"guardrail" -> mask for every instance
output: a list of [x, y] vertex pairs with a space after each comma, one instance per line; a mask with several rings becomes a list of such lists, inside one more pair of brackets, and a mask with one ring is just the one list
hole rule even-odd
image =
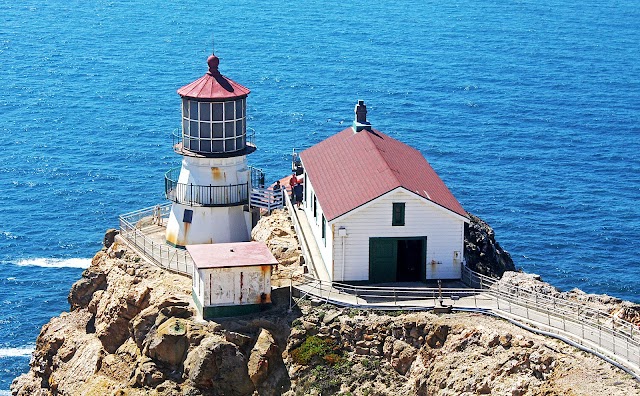
[[585, 350], [601, 355], [617, 364], [640, 380], [640, 332], [637, 326], [633, 324], [577, 303], [526, 290], [513, 285], [502, 285], [497, 280], [474, 272], [465, 267], [463, 278], [467, 284], [475, 283], [478, 287], [464, 288], [422, 288], [357, 286], [325, 281], [306, 275], [295, 288], [305, 296], [312, 296], [320, 300], [342, 306], [373, 309], [432, 309], [443, 304], [443, 300], [457, 310], [476, 310], [493, 313], [521, 324], [527, 323], [538, 329], [546, 329], [545, 333], [554, 334], [559, 338], [571, 340]]
[[239, 205], [248, 203], [249, 183], [245, 183], [222, 186], [204, 185], [198, 185], [190, 183], [178, 183], [180, 168], [173, 168], [165, 173], [165, 197], [172, 202], [193, 206], [200, 206], [211, 207], [220, 206]]
[[431, 309], [437, 306], [442, 306], [443, 302], [452, 303], [462, 299], [467, 299], [466, 304], [479, 309], [486, 308], [493, 299], [486, 295], [486, 290], [467, 288], [437, 288], [415, 287], [389, 287], [361, 286], [321, 280], [312, 276], [304, 275], [301, 280], [295, 287], [306, 295], [338, 305], [360, 308], [391, 309]]
[[270, 212], [275, 209], [283, 208], [284, 203], [284, 195], [283, 190], [279, 190], [275, 191], [271, 189], [259, 188], [252, 188], [250, 196], [250, 206], [262, 208]]
[[155, 264], [163, 268], [186, 275], [191, 277], [193, 272], [193, 262], [190, 256], [186, 250], [176, 248], [166, 244], [164, 241], [160, 242], [154, 240], [146, 235], [142, 229], [152, 227], [167, 218], [170, 212], [171, 204], [163, 204], [124, 214], [119, 216], [120, 230], [120, 236], [125, 239], [136, 252]]

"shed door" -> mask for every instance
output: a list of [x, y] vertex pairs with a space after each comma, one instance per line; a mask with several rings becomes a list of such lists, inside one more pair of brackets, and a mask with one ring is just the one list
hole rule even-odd
[[369, 281], [372, 283], [387, 283], [396, 281], [397, 261], [397, 240], [394, 238], [370, 238], [369, 243]]

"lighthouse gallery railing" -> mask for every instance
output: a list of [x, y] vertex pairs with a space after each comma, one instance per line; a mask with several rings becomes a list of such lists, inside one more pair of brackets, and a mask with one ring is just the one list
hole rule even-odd
[[174, 168], [165, 173], [165, 197], [172, 202], [193, 206], [222, 206], [248, 204], [249, 198], [249, 183], [234, 184], [225, 186], [199, 185], [188, 183], [178, 183], [178, 177], [180, 172], [180, 168]]

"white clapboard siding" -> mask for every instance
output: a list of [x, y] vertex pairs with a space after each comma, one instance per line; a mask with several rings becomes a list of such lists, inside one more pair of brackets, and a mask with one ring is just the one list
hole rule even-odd
[[[464, 235], [464, 218], [425, 199], [402, 188], [398, 188], [335, 220], [332, 224], [335, 233], [341, 227], [345, 227], [348, 234], [345, 238], [345, 266], [343, 279], [342, 258], [342, 237], [335, 236], [333, 253], [335, 274], [333, 279], [337, 281], [364, 281], [369, 279], [369, 237], [427, 237], [426, 267], [425, 271], [427, 279], [459, 279]], [[393, 202], [405, 202], [405, 226], [392, 226], [392, 206]], [[454, 252], [459, 252], [459, 259], [454, 259]]]
[[315, 191], [311, 182], [307, 176], [304, 184], [305, 192], [305, 201], [303, 205], [304, 210], [313, 233], [313, 235], [318, 247], [330, 278], [334, 280], [333, 271], [333, 234], [330, 223], [326, 220], [326, 237], [323, 241], [322, 236], [321, 225], [323, 213], [321, 203], [317, 200], [317, 206], [316, 217], [313, 216], [313, 196], [315, 195]]

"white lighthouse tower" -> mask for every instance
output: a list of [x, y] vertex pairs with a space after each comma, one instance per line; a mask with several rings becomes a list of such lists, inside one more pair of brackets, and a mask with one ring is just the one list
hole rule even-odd
[[252, 172], [247, 163], [247, 155], [257, 149], [247, 138], [246, 127], [246, 99], [250, 91], [245, 87], [223, 76], [218, 70], [219, 60], [214, 54], [207, 59], [208, 71], [204, 76], [177, 90], [182, 99], [182, 132], [174, 149], [182, 158], [181, 168], [170, 169], [165, 176], [165, 196], [173, 202], [166, 230], [166, 241], [177, 248], [189, 245], [249, 241], [252, 222], [248, 204], [252, 181]]

